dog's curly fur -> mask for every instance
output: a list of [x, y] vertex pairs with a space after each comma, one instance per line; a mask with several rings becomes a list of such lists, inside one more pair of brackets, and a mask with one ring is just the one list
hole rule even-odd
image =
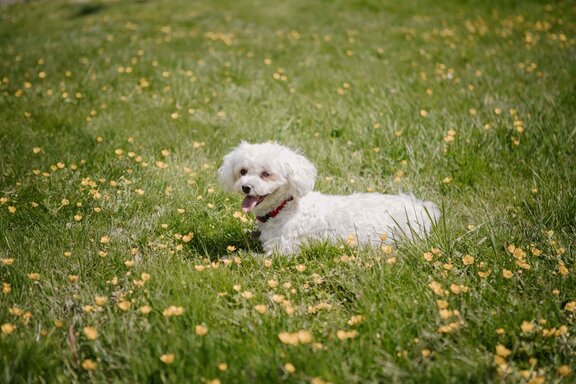
[[[387, 195], [376, 193], [353, 194], [348, 196], [328, 195], [313, 191], [317, 172], [313, 164], [300, 153], [276, 143], [253, 144], [242, 142], [239, 146], [226, 155], [218, 172], [220, 183], [224, 190], [245, 195], [242, 205], [244, 211], [253, 213], [263, 221], [258, 223], [261, 231], [260, 239], [266, 252], [271, 253], [275, 251], [285, 254], [296, 253], [302, 243], [315, 240], [335, 242], [352, 239], [360, 245], [379, 245], [402, 237], [411, 238], [424, 236], [440, 216], [440, 211], [434, 203], [418, 200], [412, 194]], [[270, 217], [280, 206], [280, 211]]]

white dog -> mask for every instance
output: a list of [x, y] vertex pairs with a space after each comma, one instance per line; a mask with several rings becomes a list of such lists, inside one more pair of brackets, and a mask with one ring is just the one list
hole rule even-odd
[[423, 237], [439, 217], [441, 212], [434, 203], [421, 201], [410, 195], [387, 195], [376, 193], [353, 194], [348, 196], [326, 195], [313, 191], [316, 177], [316, 170], [313, 164], [302, 155], [284, 146], [274, 143], [253, 144], [242, 142], [238, 147], [224, 157], [223, 164], [218, 173], [220, 182], [224, 190], [245, 195], [242, 205], [243, 211], [255, 213], [261, 233], [260, 238], [265, 251], [269, 253], [276, 251], [285, 254], [297, 252], [301, 244], [315, 240], [335, 242], [343, 239], [362, 245], [380, 245], [403, 236], [408, 238]]

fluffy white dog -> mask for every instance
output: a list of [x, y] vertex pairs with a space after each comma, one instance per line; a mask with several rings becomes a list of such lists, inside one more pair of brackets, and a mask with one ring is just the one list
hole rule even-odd
[[326, 195], [313, 191], [316, 177], [316, 167], [300, 153], [275, 143], [252, 144], [243, 142], [223, 158], [223, 164], [218, 173], [220, 182], [224, 190], [245, 195], [242, 206], [244, 212], [251, 212], [256, 216], [261, 233], [260, 238], [265, 251], [271, 253], [275, 251], [285, 254], [297, 252], [301, 244], [315, 240], [335, 242], [342, 240], [351, 240], [360, 245], [379, 245], [402, 237], [411, 238], [424, 236], [439, 217], [441, 212], [434, 203], [421, 201], [410, 195], [387, 195], [376, 193], [353, 194], [348, 196]]

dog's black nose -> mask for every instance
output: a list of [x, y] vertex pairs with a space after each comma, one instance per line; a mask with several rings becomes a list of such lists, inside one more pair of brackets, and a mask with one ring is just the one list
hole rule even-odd
[[242, 191], [246, 194], [250, 193], [251, 189], [249, 186], [244, 185], [243, 187], [242, 185]]

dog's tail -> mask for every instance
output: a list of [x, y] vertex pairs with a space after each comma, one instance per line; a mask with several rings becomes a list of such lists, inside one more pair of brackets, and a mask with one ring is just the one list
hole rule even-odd
[[398, 227], [404, 235], [409, 238], [424, 238], [430, 231], [433, 225], [437, 223], [441, 215], [441, 211], [436, 204], [430, 201], [423, 201], [416, 198], [412, 193], [408, 195], [400, 195], [408, 198], [405, 204], [404, 209], [405, 221], [404, 225], [397, 223]]

